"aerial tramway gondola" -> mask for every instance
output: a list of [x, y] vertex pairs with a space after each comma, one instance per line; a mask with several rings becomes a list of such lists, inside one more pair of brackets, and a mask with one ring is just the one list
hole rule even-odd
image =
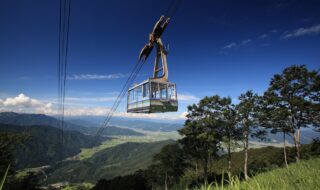
[[[176, 84], [168, 81], [168, 70], [167, 61], [166, 57], [167, 51], [162, 42], [161, 36], [168, 24], [171, 18], [166, 18], [162, 15], [159, 20], [154, 27], [152, 32], [149, 36], [149, 41], [140, 52], [139, 59], [145, 62], [148, 57], [153, 49], [154, 45], [156, 46], [156, 57], [154, 65], [153, 77], [150, 78], [140, 83], [135, 85], [128, 90], [127, 107], [127, 112], [136, 113], [151, 113], [172, 112], [176, 112], [178, 109], [178, 102], [177, 97]], [[160, 58], [161, 60], [161, 68], [160, 65]]]

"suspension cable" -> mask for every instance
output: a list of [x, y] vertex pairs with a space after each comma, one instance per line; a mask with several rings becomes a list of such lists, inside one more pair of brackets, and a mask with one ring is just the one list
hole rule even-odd
[[132, 84], [137, 76], [137, 75], [141, 69], [144, 63], [144, 62], [138, 60], [133, 69], [130, 75], [124, 85], [116, 100], [108, 113], [106, 118], [100, 127], [96, 134], [96, 137], [99, 137], [103, 132], [106, 127], [108, 127], [110, 120], [120, 104], [122, 100], [127, 92], [128, 89]]
[[66, 79], [67, 71], [68, 55], [69, 33], [71, 5], [71, 0], [60, 0], [60, 4], [59, 27], [59, 59], [58, 76], [58, 104], [59, 126], [60, 131], [61, 129], [60, 138], [60, 145], [61, 143], [60, 154], [61, 160], [63, 159], [64, 155], [64, 128], [65, 120], [64, 122], [65, 116], [64, 118], [65, 112], [65, 99]]

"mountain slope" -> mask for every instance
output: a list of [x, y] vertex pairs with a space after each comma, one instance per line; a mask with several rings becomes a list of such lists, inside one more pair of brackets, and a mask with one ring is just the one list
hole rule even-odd
[[[58, 119], [42, 114], [23, 114], [11, 112], [1, 112], [0, 115], [0, 123], [16, 125], [25, 125], [23, 126], [39, 125], [50, 126], [58, 128], [60, 127], [60, 122]], [[78, 131], [85, 134], [89, 134], [93, 135], [97, 132], [99, 125], [96, 125], [94, 128], [92, 125], [88, 126], [84, 126], [89, 123], [83, 122], [79, 121], [75, 124], [70, 122], [65, 122], [64, 124], [64, 128], [65, 130], [69, 130]], [[102, 134], [103, 135], [111, 136], [112, 135], [136, 136], [142, 136], [143, 134], [130, 129], [121, 128], [117, 127], [110, 126], [106, 128], [105, 128]]]
[[76, 131], [63, 131], [63, 137], [64, 141], [62, 146], [62, 131], [56, 128], [48, 126], [39, 125], [27, 126], [21, 126], [5, 124], [0, 124], [0, 132], [4, 133], [19, 133], [26, 132], [27, 135], [30, 135], [29, 139], [22, 145], [18, 147], [15, 153], [15, 166], [19, 169], [27, 167], [35, 167], [39, 166], [52, 164], [64, 158], [78, 154], [82, 148], [86, 148], [91, 147], [96, 144], [99, 144], [107, 138], [101, 137], [97, 138], [93, 136], [88, 136]]
[[149, 143], [127, 143], [103, 150], [97, 153], [90, 158], [82, 161], [75, 161], [61, 167], [49, 169], [52, 171], [48, 176], [48, 181], [49, 183], [61, 181], [62, 180], [72, 182], [96, 181], [102, 178], [108, 179], [112, 178], [116, 176], [129, 174], [135, 172], [136, 170], [145, 168], [151, 164], [153, 155], [159, 152], [163, 146], [175, 142], [171, 140], [163, 141]]
[[195, 188], [194, 190], [199, 190], [203, 189], [212, 190], [223, 190], [244, 189], [248, 190], [281, 189], [319, 189], [320, 185], [320, 179], [319, 175], [320, 167], [320, 157], [316, 158], [313, 158], [309, 160], [300, 161], [299, 163], [294, 163], [290, 164], [288, 168], [282, 168], [274, 169], [270, 171], [263, 173], [253, 177], [247, 181], [240, 181], [238, 177], [233, 178], [230, 185], [225, 184], [224, 186], [217, 186], [213, 184], [206, 188], [203, 186], [199, 188]]

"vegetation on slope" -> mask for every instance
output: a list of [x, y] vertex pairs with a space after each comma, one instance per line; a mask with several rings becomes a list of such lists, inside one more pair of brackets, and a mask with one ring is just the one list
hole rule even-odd
[[241, 181], [238, 177], [234, 177], [225, 184], [226, 182], [222, 181], [222, 184], [217, 183], [213, 183], [206, 187], [195, 188], [194, 190], [239, 190], [243, 189], [248, 190], [263, 190], [286, 189], [320, 189], [320, 179], [319, 175], [320, 167], [320, 158], [314, 158], [309, 160], [304, 160], [297, 163], [293, 163], [288, 166], [288, 168], [278, 168], [271, 171], [265, 172], [253, 177], [246, 181]]
[[109, 179], [118, 176], [130, 174], [140, 169], [143, 169], [147, 167], [152, 163], [152, 159], [153, 155], [159, 152], [163, 146], [175, 142], [171, 140], [156, 142], [148, 143], [127, 143], [121, 144], [117, 146], [105, 149], [96, 153], [91, 157], [87, 159], [80, 161], [74, 161], [64, 165], [51, 168], [47, 171], [49, 174], [48, 179], [48, 183], [51, 183], [65, 180], [71, 182], [75, 182], [96, 181], [101, 178]]
[[[63, 148], [62, 145], [61, 136], [62, 132], [61, 130], [53, 127], [47, 126], [20, 126], [4, 124], [0, 124], [0, 133], [22, 134], [26, 134], [28, 139], [23, 143], [18, 146], [14, 152], [14, 166], [18, 169], [29, 167], [34, 167], [52, 164], [60, 160], [74, 155], [79, 153], [82, 148], [91, 147], [102, 142], [107, 138], [101, 137], [97, 139], [92, 136], [85, 135], [79, 132], [75, 131], [64, 131], [63, 135], [64, 137], [63, 144]], [[0, 138], [0, 144], [5, 144], [6, 138]], [[19, 139], [13, 139], [14, 141]]]
[[[181, 155], [181, 150], [177, 150], [177, 144], [171, 144], [163, 147], [160, 153], [156, 154], [151, 165], [146, 169], [137, 171], [136, 173], [111, 179], [100, 179], [94, 188], [95, 190], [106, 189], [120, 190], [122, 189], [117, 187], [126, 187], [125, 189], [141, 190], [164, 189], [165, 183], [167, 183], [168, 189], [193, 189], [204, 183], [203, 171], [199, 168], [201, 168], [200, 162], [196, 168], [184, 155]], [[261, 173], [284, 167], [284, 163], [282, 155], [282, 149], [274, 147], [265, 147], [263, 148], [249, 149], [248, 165], [249, 169], [249, 176], [252, 178]], [[227, 170], [228, 172], [228, 155], [224, 155], [209, 164], [208, 177], [208, 182], [212, 183], [211, 187], [220, 186], [221, 181], [225, 180], [224, 187], [228, 181]], [[243, 181], [243, 157], [244, 151], [231, 153], [233, 166], [232, 175], [239, 178], [232, 178], [239, 181]], [[314, 144], [302, 145], [302, 159], [309, 159], [320, 156], [320, 141], [314, 141]], [[288, 159], [289, 163], [295, 162], [295, 147], [288, 148]], [[189, 161], [189, 165], [184, 165]], [[175, 151], [167, 151], [171, 149]], [[176, 160], [179, 164], [175, 164]], [[179, 160], [184, 158], [184, 161]]]

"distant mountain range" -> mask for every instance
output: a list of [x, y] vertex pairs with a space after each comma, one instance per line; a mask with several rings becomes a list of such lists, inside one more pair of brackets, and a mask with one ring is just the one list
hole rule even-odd
[[[320, 132], [318, 132], [312, 128], [302, 128], [301, 130], [300, 143], [303, 144], [308, 144], [312, 142], [314, 140], [312, 139], [320, 138]], [[276, 143], [282, 143], [283, 141], [283, 133], [280, 132], [275, 134], [271, 133], [270, 130], [266, 130], [268, 131], [268, 134], [266, 138], [267, 142]], [[294, 144], [293, 137], [288, 135], [286, 135], [286, 141], [292, 144]], [[254, 139], [252, 138], [250, 139], [255, 141], [258, 139]]]
[[[0, 132], [13, 133], [23, 133], [29, 136], [28, 140], [21, 145], [19, 145], [14, 154], [15, 158], [15, 162], [14, 166], [20, 169], [28, 167], [34, 167], [53, 164], [56, 162], [68, 157], [78, 154], [81, 150], [81, 148], [88, 148], [93, 146], [99, 144], [107, 139], [106, 137], [98, 137], [86, 135], [76, 131], [65, 131], [62, 133], [62, 130], [54, 127], [42, 125], [37, 125], [27, 126], [4, 124], [0, 124]], [[62, 141], [62, 136], [63, 134], [63, 144]]]
[[132, 173], [139, 169], [143, 169], [149, 166], [152, 162], [152, 158], [156, 153], [160, 152], [161, 148], [166, 145], [175, 142], [172, 140], [165, 140], [167, 141], [162, 141], [147, 143], [126, 143], [100, 151], [88, 159], [80, 161], [73, 161], [64, 164], [60, 166], [54, 166], [53, 168], [49, 168], [46, 172], [48, 177], [47, 183], [52, 183], [62, 181], [68, 181], [72, 183], [82, 183], [87, 181], [94, 182], [102, 178], [107, 179]]
[[[112, 117], [110, 121], [111, 126], [117, 126], [130, 128], [135, 129], [141, 129], [147, 131], [157, 131], [166, 132], [177, 131], [177, 130], [182, 128], [183, 127], [183, 123], [182, 121], [176, 122], [154, 121], [143, 119], [137, 119], [118, 117]], [[105, 117], [101, 116], [75, 116], [71, 117], [66, 117], [66, 120], [71, 121], [78, 120], [85, 121], [99, 125], [105, 120]]]
[[[53, 127], [60, 128], [60, 121], [56, 118], [52, 117], [42, 114], [23, 114], [11, 112], [0, 112], [0, 123], [7, 124], [27, 126], [36, 125], [52, 126]], [[64, 130], [71, 130], [80, 132], [84, 134], [95, 135], [100, 125], [95, 123], [83, 120], [79, 120], [73, 119], [64, 123]], [[113, 135], [136, 136], [142, 136], [143, 134], [130, 129], [111, 126], [106, 127], [101, 135], [111, 136]]]

